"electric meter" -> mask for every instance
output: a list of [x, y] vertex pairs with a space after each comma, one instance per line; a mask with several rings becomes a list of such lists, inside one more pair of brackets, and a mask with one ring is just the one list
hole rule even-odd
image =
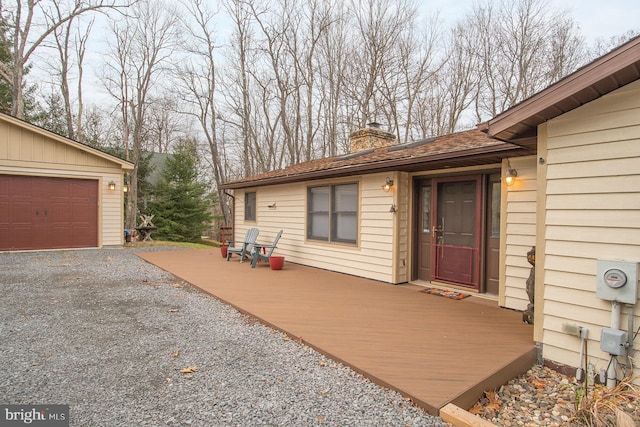
[[627, 275], [621, 270], [617, 268], [613, 268], [606, 271], [603, 276], [604, 283], [611, 288], [616, 289], [623, 287], [627, 282]]
[[615, 301], [626, 304], [636, 304], [638, 296], [638, 263], [626, 261], [597, 260], [597, 271], [596, 294], [598, 298], [610, 301]]

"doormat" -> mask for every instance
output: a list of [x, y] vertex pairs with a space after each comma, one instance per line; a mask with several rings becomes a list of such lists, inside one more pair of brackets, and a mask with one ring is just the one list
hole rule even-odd
[[471, 296], [471, 295], [455, 291], [443, 289], [428, 287], [430, 288], [425, 288], [419, 291], [420, 292], [441, 296], [451, 299], [460, 300]]

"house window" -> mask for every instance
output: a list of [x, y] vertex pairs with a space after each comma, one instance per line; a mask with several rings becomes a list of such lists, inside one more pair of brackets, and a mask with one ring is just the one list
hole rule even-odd
[[308, 239], [331, 242], [337, 242], [353, 244], [357, 243], [358, 192], [358, 183], [312, 187], [308, 187], [308, 201], [307, 208], [308, 214], [307, 235]]
[[244, 221], [256, 221], [256, 192], [245, 192], [245, 204]]

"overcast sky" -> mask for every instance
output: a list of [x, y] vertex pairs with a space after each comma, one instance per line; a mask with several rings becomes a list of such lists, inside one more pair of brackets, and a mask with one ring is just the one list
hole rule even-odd
[[[601, 37], [607, 39], [633, 29], [640, 30], [640, 0], [547, 0], [551, 8], [563, 10], [568, 10], [569, 14], [579, 25], [589, 44]], [[424, 8], [440, 10], [442, 17], [450, 23], [455, 21], [465, 15], [477, 1], [473, 0], [419, 0]]]

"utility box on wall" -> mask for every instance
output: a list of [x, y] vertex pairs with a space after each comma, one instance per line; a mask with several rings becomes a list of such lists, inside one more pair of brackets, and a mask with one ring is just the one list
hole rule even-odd
[[633, 305], [637, 303], [638, 295], [638, 262], [605, 260], [597, 260], [597, 279], [596, 296], [600, 299]]

